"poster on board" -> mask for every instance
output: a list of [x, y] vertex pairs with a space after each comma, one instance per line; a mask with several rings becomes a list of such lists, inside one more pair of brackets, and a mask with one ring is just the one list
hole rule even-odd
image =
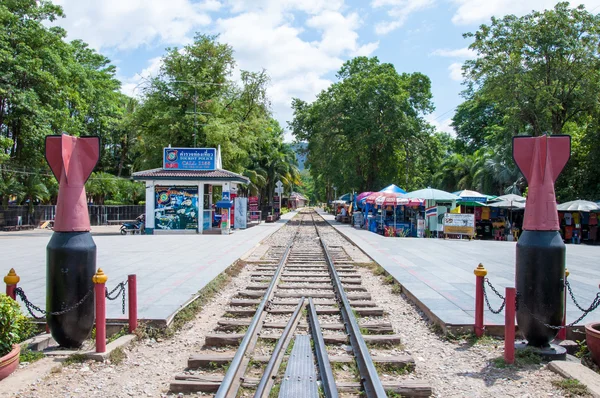
[[190, 186], [179, 187], [175, 186], [170, 187], [166, 186], [155, 186], [155, 228], [163, 230], [197, 230], [198, 226], [198, 188]]
[[446, 213], [444, 216], [444, 234], [453, 234], [466, 235], [475, 236], [475, 214], [460, 214]]
[[234, 211], [235, 217], [234, 225], [236, 229], [237, 228], [243, 229], [247, 228], [247, 207], [248, 199], [243, 197], [237, 197], [234, 199], [235, 205]]

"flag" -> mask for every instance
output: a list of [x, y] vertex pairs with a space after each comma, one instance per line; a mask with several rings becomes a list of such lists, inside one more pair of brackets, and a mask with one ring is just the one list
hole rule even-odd
[[426, 217], [430, 217], [437, 216], [437, 206], [433, 206], [425, 209], [425, 211]]

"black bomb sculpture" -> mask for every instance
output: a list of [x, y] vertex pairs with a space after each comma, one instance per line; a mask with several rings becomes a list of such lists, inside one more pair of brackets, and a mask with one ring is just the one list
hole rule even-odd
[[96, 270], [96, 247], [90, 232], [91, 228], [84, 185], [94, 168], [99, 158], [99, 137], [83, 137], [79, 138], [66, 135], [46, 137], [46, 159], [54, 175], [59, 182], [59, 189], [53, 235], [47, 246], [47, 290], [46, 309], [48, 313], [47, 320], [52, 336], [60, 346], [72, 348], [79, 347], [91, 332], [94, 321], [93, 277]]
[[516, 266], [517, 320], [519, 328], [527, 340], [529, 346], [547, 348], [558, 331], [544, 325], [560, 326], [563, 318], [564, 308], [565, 246], [561, 236], [554, 187], [554, 183], [570, 157], [570, 136], [544, 136], [538, 137], [521, 136], [513, 138], [513, 158], [527, 180], [529, 187], [523, 224], [523, 230], [516, 247]]

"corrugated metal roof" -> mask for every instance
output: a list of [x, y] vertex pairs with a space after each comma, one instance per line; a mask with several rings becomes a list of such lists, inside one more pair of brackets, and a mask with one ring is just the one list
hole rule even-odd
[[132, 176], [134, 180], [199, 180], [197, 181], [224, 180], [233, 181], [248, 184], [249, 180], [248, 178], [239, 174], [226, 170], [221, 169], [213, 170], [187, 170], [167, 169], [157, 168], [154, 169], [136, 172]]

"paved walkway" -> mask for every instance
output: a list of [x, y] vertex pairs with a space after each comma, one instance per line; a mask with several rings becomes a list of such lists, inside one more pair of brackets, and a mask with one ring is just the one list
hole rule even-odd
[[[416, 301], [421, 303], [428, 311], [447, 325], [472, 325], [474, 321], [475, 278], [473, 270], [480, 262], [487, 268], [489, 281], [504, 295], [504, 288], [514, 286], [515, 256], [516, 242], [401, 238], [389, 238], [370, 232], [353, 228], [347, 224], [341, 224], [333, 220], [333, 216], [322, 213], [326, 220], [358, 246], [391, 274]], [[578, 301], [586, 309], [599, 291], [600, 273], [600, 247], [583, 245], [567, 245], [567, 267], [570, 272], [569, 280]], [[486, 309], [485, 320], [486, 325], [504, 325], [504, 314], [495, 315]], [[582, 314], [568, 297], [567, 304], [567, 323], [575, 320]], [[600, 308], [586, 317], [582, 324], [600, 320]], [[492, 308], [499, 308], [501, 301], [487, 288]]]
[[[214, 278], [264, 239], [284, 225], [296, 213], [288, 213], [275, 223], [264, 223], [248, 229], [236, 231], [229, 236], [215, 235], [107, 235], [105, 230], [93, 232], [98, 254], [97, 267], [102, 268], [109, 278], [107, 286], [110, 291], [118, 282], [126, 280], [128, 274], [136, 274], [138, 287], [138, 319], [166, 321], [182, 306], [194, 297], [196, 293]], [[46, 247], [51, 235], [50, 231], [38, 230], [20, 234], [0, 233], [0, 252], [3, 260], [0, 270], [0, 276], [6, 275], [12, 266], [21, 278], [19, 286], [23, 288], [29, 299], [41, 308], [45, 308], [46, 278]], [[121, 313], [121, 300], [107, 302], [107, 319], [123, 319], [128, 316]]]

